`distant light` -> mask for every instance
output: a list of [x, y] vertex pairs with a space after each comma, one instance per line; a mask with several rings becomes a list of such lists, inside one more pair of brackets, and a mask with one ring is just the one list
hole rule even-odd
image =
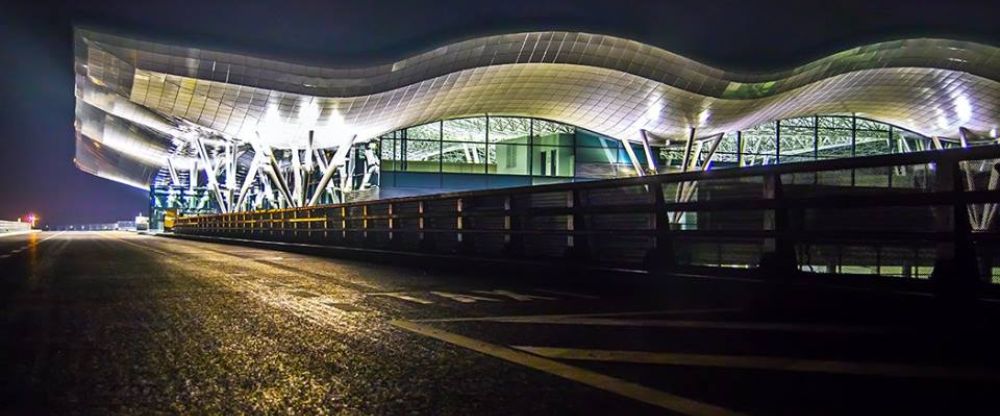
[[995, 127], [990, 130], [990, 137], [995, 138], [1000, 138], [1000, 135], [998, 135], [998, 129]]

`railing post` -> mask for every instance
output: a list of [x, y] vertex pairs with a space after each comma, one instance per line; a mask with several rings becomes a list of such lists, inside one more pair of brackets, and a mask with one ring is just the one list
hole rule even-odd
[[422, 200], [418, 202], [418, 230], [419, 228], [418, 237], [419, 239], [418, 246], [421, 251], [428, 252], [434, 252], [434, 239], [428, 237], [425, 231], [426, 227], [425, 215], [426, 207], [425, 201]]
[[775, 280], [786, 280], [798, 274], [798, 269], [794, 241], [790, 235], [791, 229], [789, 211], [783, 193], [780, 173], [768, 173], [763, 176], [763, 198], [772, 202], [772, 208], [765, 211], [764, 220], [764, 232], [770, 232], [772, 236], [764, 239], [764, 248], [758, 269], [758, 272], [768, 279]]
[[670, 234], [670, 222], [667, 215], [662, 183], [654, 183], [647, 186], [647, 190], [653, 195], [651, 218], [651, 225], [654, 230], [653, 246], [647, 253], [644, 260], [647, 271], [653, 275], [662, 275], [673, 269], [676, 265], [676, 259]]
[[347, 206], [341, 205], [340, 209], [341, 231], [341, 244], [347, 245], [348, 233], [348, 225], [347, 216], [348, 211]]
[[369, 206], [366, 202], [366, 204], [362, 206], [362, 226], [363, 230], [362, 235], [362, 240], [364, 245], [368, 245], [369, 232], [368, 234], [369, 222]]
[[395, 223], [394, 212], [394, 205], [392, 202], [388, 202], [387, 211], [388, 216], [387, 221], [387, 228], [388, 226], [387, 236], [388, 242], [390, 246], [394, 244], [394, 227]]
[[462, 232], [463, 226], [463, 219], [462, 215], [463, 207], [463, 198], [457, 198], [455, 202], [456, 216], [456, 224], [455, 222], [456, 230], [456, 239], [460, 246], [463, 242], [463, 236]]
[[524, 242], [524, 236], [519, 231], [523, 229], [522, 224], [523, 221], [519, 212], [514, 196], [509, 194], [505, 197], [504, 210], [505, 208], [504, 226], [507, 231], [505, 234], [505, 254], [509, 257], [517, 257], [523, 254]]
[[582, 191], [578, 189], [572, 188], [567, 198], [567, 204], [571, 211], [571, 217], [568, 224], [567, 223], [570, 234], [567, 238], [567, 256], [573, 259], [590, 260], [590, 251], [589, 238], [584, 234], [579, 233], [586, 230], [585, 216], [582, 211]]
[[475, 251], [474, 246], [474, 239], [471, 235], [462, 232], [468, 225], [465, 219], [463, 213], [465, 209], [465, 198], [456, 198], [456, 237], [458, 244], [458, 251], [465, 253], [471, 253]]
[[963, 176], [957, 158], [943, 158], [936, 163], [935, 174], [935, 192], [954, 192], [953, 205], [933, 208], [937, 231], [949, 233], [951, 238], [937, 244], [937, 255], [930, 278], [938, 296], [953, 300], [961, 300], [973, 297], [980, 283], [977, 257], [972, 239], [972, 230], [967, 205], [963, 199], [959, 197], [963, 187]]

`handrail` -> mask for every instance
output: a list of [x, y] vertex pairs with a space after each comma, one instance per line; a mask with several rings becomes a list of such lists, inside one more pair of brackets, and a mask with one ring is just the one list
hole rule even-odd
[[[982, 218], [999, 215], [1000, 193], [995, 189], [969, 189], [979, 175], [992, 173], [963, 170], [961, 162], [1000, 159], [1000, 146], [978, 147], [697, 172], [673, 173], [642, 177], [472, 191], [285, 209], [178, 218], [175, 231], [182, 234], [315, 243], [329, 245], [439, 254], [456, 253], [497, 257], [538, 257], [643, 268], [658, 273], [694, 265], [755, 267], [769, 275], [793, 275], [807, 269], [838, 273], [873, 268], [875, 273], [927, 278], [929, 271], [956, 281], [976, 281], [1000, 270], [1000, 230]], [[836, 185], [820, 183], [782, 184], [786, 175], [836, 171], [843, 175], [881, 177], [884, 173], [864, 174], [866, 168], [900, 168], [925, 181], [894, 187], [891, 177], [884, 186]], [[694, 198], [668, 197], [666, 184], [700, 184]], [[744, 178], [754, 179], [718, 189], [706, 185], [712, 181]], [[556, 195], [539, 200], [519, 196]], [[871, 192], [880, 188], [892, 188], [893, 192]], [[628, 192], [592, 193], [604, 189]]]
[[[474, 197], [494, 195], [500, 192], [508, 195], [531, 194], [554, 192], [576, 189], [581, 190], [711, 180], [754, 177], [760, 177], [766, 174], [778, 174], [811, 173], [840, 170], [924, 164], [947, 160], [971, 160], [1000, 158], [1000, 146], [982, 146], [976, 147], [857, 157], [832, 159], [828, 160], [701, 171], [667, 173], [647, 176], [563, 183], [441, 193], [437, 194], [380, 199], [374, 200], [291, 208], [261, 210], [252, 212], [282, 212], [334, 207], [354, 207], [368, 205], [374, 202], [383, 203], [400, 203]], [[212, 217], [226, 214], [210, 214], [199, 217]]]

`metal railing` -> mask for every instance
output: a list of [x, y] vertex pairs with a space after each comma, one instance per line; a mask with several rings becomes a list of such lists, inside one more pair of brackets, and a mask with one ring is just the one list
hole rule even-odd
[[656, 274], [707, 268], [737, 268], [757, 270], [771, 277], [806, 273], [896, 276], [906, 278], [925, 278], [935, 275], [957, 281], [997, 281], [1000, 261], [996, 212], [1000, 197], [997, 186], [1000, 146], [983, 147], [670, 174], [619, 179], [454, 193], [302, 208], [180, 218], [175, 227], [176, 234], [306, 243], [410, 252], [571, 261], [580, 264], [647, 269]]

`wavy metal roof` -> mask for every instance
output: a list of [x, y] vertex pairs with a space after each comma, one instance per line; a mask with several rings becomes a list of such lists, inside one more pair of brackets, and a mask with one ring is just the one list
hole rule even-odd
[[[334, 147], [355, 134], [362, 139], [429, 121], [481, 114], [530, 116], [564, 122], [618, 138], [638, 140], [642, 129], [676, 141], [684, 141], [693, 127], [701, 136], [747, 128], [765, 121], [815, 114], [853, 114], [890, 123], [929, 136], [957, 136], [960, 126], [985, 135], [1000, 124], [1000, 49], [989, 45], [938, 39], [913, 39], [887, 42], [854, 48], [782, 72], [740, 73], [714, 68], [652, 46], [612, 36], [564, 32], [532, 32], [483, 37], [450, 44], [391, 63], [355, 68], [328, 68], [144, 41], [87, 30], [76, 30], [78, 125], [91, 124], [83, 139], [117, 143], [105, 149], [152, 168], [171, 151], [170, 139], [195, 129], [242, 141], [256, 140], [278, 148], [305, 147], [307, 130], [314, 130], [316, 147]], [[138, 127], [123, 131], [93, 114], [94, 110], [106, 120], [118, 119]], [[148, 183], [148, 176], [124, 174], [139, 183]]]

